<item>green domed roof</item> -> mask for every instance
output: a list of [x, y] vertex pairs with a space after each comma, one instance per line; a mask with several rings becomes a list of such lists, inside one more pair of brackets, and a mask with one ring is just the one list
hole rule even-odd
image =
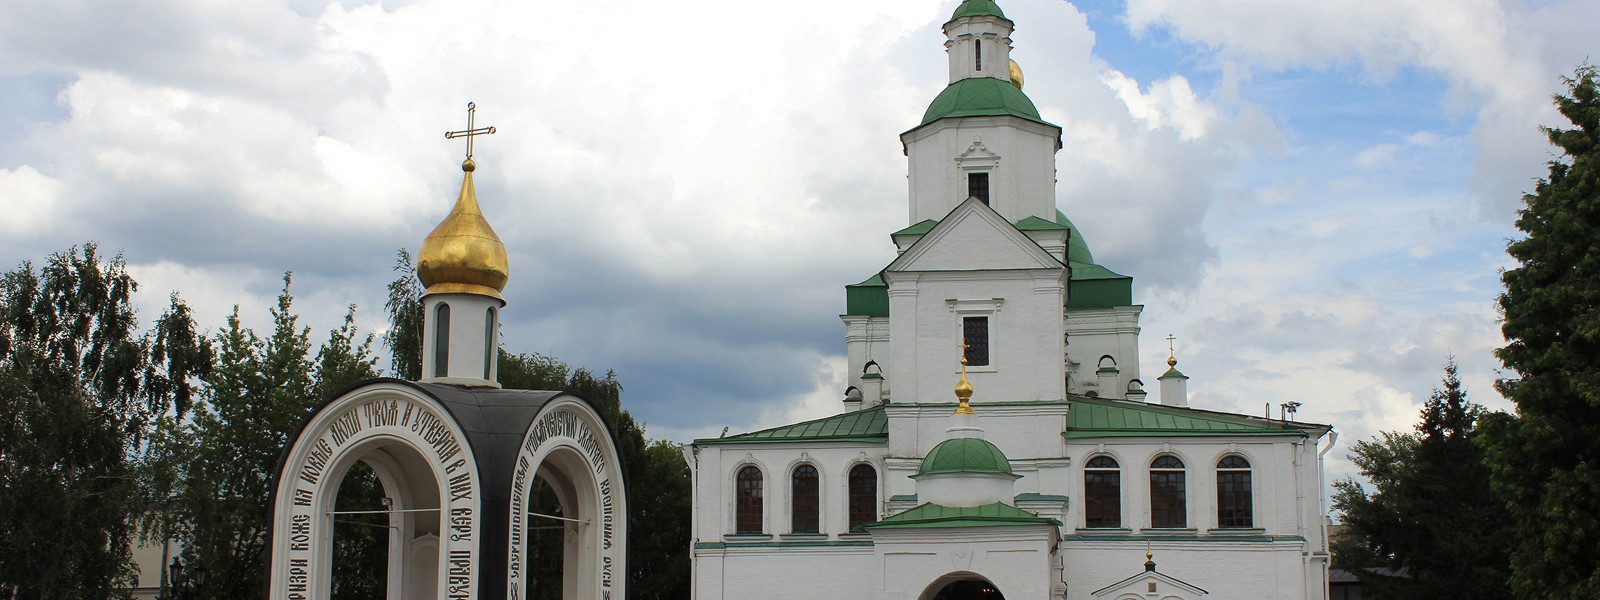
[[978, 16], [994, 16], [1002, 18], [1006, 18], [1002, 11], [993, 0], [966, 0], [961, 3], [952, 15], [951, 20], [963, 17]]
[[924, 458], [918, 471], [918, 475], [952, 473], [979, 473], [1012, 474], [1013, 472], [1006, 457], [1000, 449], [988, 441], [978, 438], [954, 438], [942, 442], [934, 447]]
[[942, 118], [951, 117], [1012, 115], [1034, 121], [1043, 122], [1035, 106], [1023, 92], [1008, 81], [990, 77], [972, 77], [952, 83], [933, 100], [922, 119], [922, 125]]
[[1056, 223], [1066, 227], [1071, 231], [1068, 241], [1068, 258], [1069, 262], [1088, 264], [1095, 264], [1092, 254], [1086, 242], [1077, 228], [1062, 211], [1056, 210]]

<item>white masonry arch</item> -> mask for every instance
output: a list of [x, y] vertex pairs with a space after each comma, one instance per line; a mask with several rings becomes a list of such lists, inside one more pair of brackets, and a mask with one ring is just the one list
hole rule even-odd
[[625, 597], [627, 521], [627, 505], [621, 461], [603, 418], [586, 400], [568, 393], [548, 399], [528, 426], [519, 444], [512, 472], [509, 507], [508, 572], [507, 598], [513, 600], [528, 597], [528, 588], [542, 584], [530, 580], [525, 566], [528, 553], [525, 519], [549, 519], [528, 513], [528, 502], [536, 477], [551, 487], [561, 503], [564, 530], [562, 598], [572, 600], [620, 600]]
[[292, 600], [325, 600], [330, 597], [334, 508], [340, 483], [355, 461], [365, 461], [378, 476], [387, 497], [392, 499], [387, 595], [390, 600], [439, 600], [472, 597], [478, 588], [482, 479], [467, 436], [449, 411], [435, 399], [402, 382], [379, 380], [353, 388], [320, 406], [288, 442], [276, 475], [270, 545], [269, 598]]

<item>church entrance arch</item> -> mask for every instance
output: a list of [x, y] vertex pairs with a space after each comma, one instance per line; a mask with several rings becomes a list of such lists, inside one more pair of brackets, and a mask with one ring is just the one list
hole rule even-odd
[[[620, 459], [602, 418], [589, 404], [576, 396], [562, 395], [551, 399], [539, 411], [523, 436], [513, 469], [509, 516], [511, 527], [508, 551], [509, 599], [529, 598], [532, 589], [556, 584], [548, 581], [536, 581], [528, 571], [529, 552], [528, 525], [560, 524], [562, 533], [561, 598], [579, 600], [607, 600], [623, 598], [625, 575], [626, 506]], [[529, 510], [536, 479], [553, 491], [560, 508], [559, 515]]]
[[941, 577], [928, 586], [920, 596], [918, 600], [1005, 600], [997, 586], [986, 578], [972, 572], [954, 572]]
[[274, 501], [269, 598], [292, 600], [323, 600], [331, 597], [333, 527], [338, 490], [349, 469], [359, 461], [369, 465], [384, 489], [389, 533], [386, 597], [392, 600], [459, 598], [477, 590], [478, 522], [481, 511], [478, 467], [462, 430], [435, 401], [406, 386], [379, 383], [358, 388], [325, 404], [291, 437], [278, 470]]

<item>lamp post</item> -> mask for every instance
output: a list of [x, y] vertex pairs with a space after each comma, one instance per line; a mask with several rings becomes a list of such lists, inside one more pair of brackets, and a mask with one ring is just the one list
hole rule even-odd
[[169, 589], [168, 600], [188, 600], [199, 595], [199, 590], [205, 586], [208, 570], [203, 564], [196, 565], [192, 570], [192, 577], [188, 579], [183, 578], [185, 567], [178, 557], [174, 557], [172, 563], [167, 567], [169, 571]]
[[182, 574], [185, 567], [176, 555], [168, 566], [169, 574], [168, 583], [169, 587], [168, 600], [179, 600], [180, 595], [179, 588]]
[[194, 567], [194, 585], [196, 593], [205, 588], [208, 569], [204, 564], [199, 564]]

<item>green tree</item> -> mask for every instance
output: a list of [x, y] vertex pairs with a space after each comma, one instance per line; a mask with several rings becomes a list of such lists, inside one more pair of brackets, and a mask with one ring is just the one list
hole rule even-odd
[[156, 420], [169, 413], [183, 414], [190, 406], [192, 376], [203, 375], [209, 363], [205, 344], [196, 332], [188, 309], [175, 294], [153, 330], [139, 335], [131, 297], [137, 286], [120, 255], [104, 262], [93, 243], [50, 256], [39, 272], [28, 262], [0, 277], [0, 459], [0, 590], [8, 590], [11, 598], [105, 598], [119, 594], [132, 581], [130, 542], [138, 517], [145, 512], [134, 460]]
[[[352, 383], [376, 375], [370, 335], [361, 341], [354, 325], [354, 305], [348, 311], [343, 322], [313, 356], [309, 328], [300, 327], [292, 306], [289, 274], [271, 312], [274, 328], [265, 338], [241, 324], [237, 305], [223, 330], [214, 336], [215, 360], [191, 421], [164, 420], [153, 443], [148, 470], [169, 498], [164, 531], [184, 546], [181, 558], [187, 565], [205, 565], [210, 573], [203, 593], [211, 597], [243, 598], [260, 596], [265, 584], [271, 486], [277, 460], [290, 434], [318, 403]], [[371, 566], [347, 570], [358, 577], [335, 575], [334, 590], [339, 597], [381, 598], [381, 579], [376, 596], [372, 594]], [[372, 536], [335, 529], [342, 556], [372, 554], [361, 545]], [[358, 481], [354, 487], [368, 490], [365, 496], [355, 493], [349, 502], [377, 504], [371, 497], [372, 484]]]
[[[621, 405], [622, 384], [613, 370], [600, 377], [587, 368], [573, 368], [554, 357], [537, 354], [512, 354], [502, 349], [497, 353], [498, 382], [506, 389], [563, 390], [579, 394], [593, 402], [606, 419], [621, 454], [629, 502], [628, 597], [638, 599], [676, 599], [689, 597], [689, 557], [690, 474], [677, 445], [665, 440], [647, 441], [644, 429]], [[409, 254], [402, 250], [397, 260], [398, 279], [389, 285], [388, 311], [391, 326], [384, 338], [392, 351], [394, 371], [409, 379], [420, 375], [423, 319], [421, 292]], [[530, 520], [530, 575], [537, 581], [560, 580], [560, 563], [537, 557], [560, 555], [559, 530], [532, 529], [549, 524]], [[536, 481], [530, 511], [558, 515], [559, 509], [553, 494]], [[559, 597], [559, 590], [541, 585], [536, 594], [531, 600]]]
[[1334, 544], [1334, 566], [1353, 572], [1362, 582], [1367, 596], [1377, 599], [1498, 599], [1508, 597], [1509, 545], [1506, 509], [1491, 488], [1482, 440], [1485, 434], [1480, 422], [1488, 416], [1482, 407], [1468, 401], [1453, 360], [1446, 363], [1441, 388], [1435, 388], [1424, 408], [1415, 434], [1384, 432], [1379, 439], [1359, 442], [1350, 457], [1373, 487], [1370, 493], [1351, 476], [1335, 482], [1334, 509], [1340, 513], [1348, 533]]
[[1600, 598], [1600, 497], [1600, 337], [1600, 96], [1595, 65], [1583, 64], [1565, 82], [1568, 94], [1553, 96], [1557, 109], [1575, 127], [1542, 129], [1562, 154], [1548, 163], [1548, 174], [1524, 200], [1516, 225], [1526, 236], [1508, 243], [1507, 251], [1519, 264], [1501, 274], [1505, 290], [1498, 300], [1507, 345], [1495, 352], [1511, 375], [1497, 382], [1498, 390], [1517, 405], [1517, 416], [1504, 422], [1490, 449], [1495, 484], [1510, 506], [1515, 532], [1511, 584], [1521, 598]]
[[424, 315], [420, 297], [423, 290], [416, 276], [415, 267], [411, 256], [405, 249], [397, 251], [397, 258], [394, 270], [401, 274], [388, 286], [389, 295], [385, 306], [391, 328], [384, 333], [384, 344], [391, 350], [391, 369], [397, 378], [413, 381], [421, 379], [421, 357], [423, 344]]

